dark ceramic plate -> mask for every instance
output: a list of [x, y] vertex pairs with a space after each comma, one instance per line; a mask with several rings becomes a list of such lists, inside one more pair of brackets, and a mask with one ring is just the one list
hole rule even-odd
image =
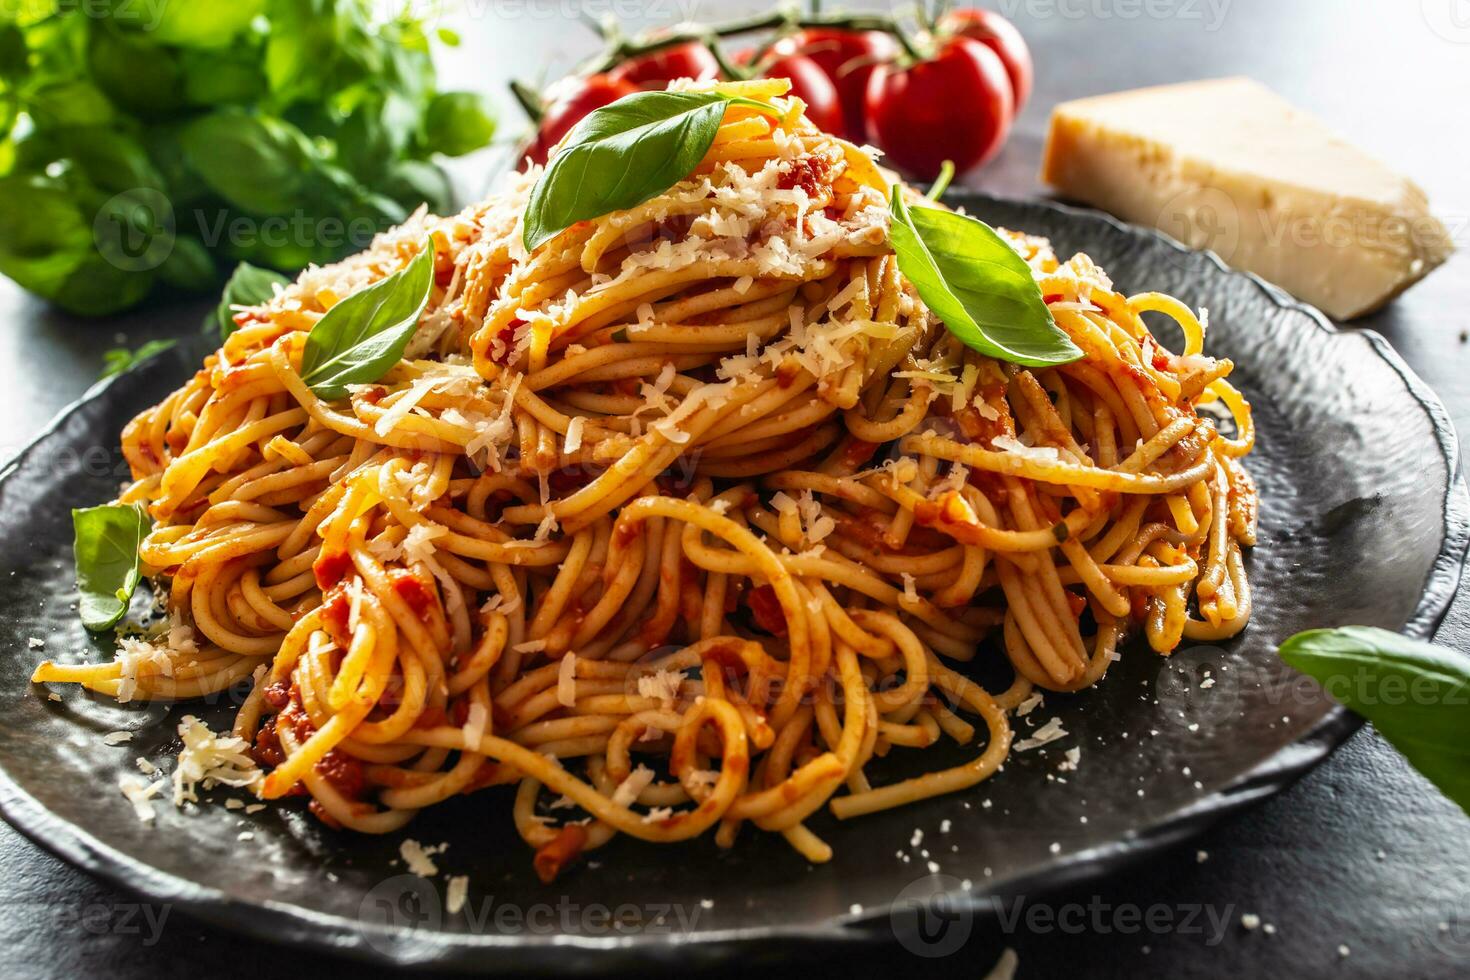
[[[119, 706], [67, 689], [58, 703], [27, 681], [37, 659], [109, 657], [81, 631], [72, 608], [70, 507], [109, 499], [124, 472], [114, 448], [122, 423], [194, 371], [202, 344], [186, 345], [90, 392], [0, 474], [0, 645], [0, 808], [21, 831], [77, 865], [204, 918], [275, 940], [337, 950], [386, 961], [510, 972], [599, 972], [657, 960], [697, 965], [739, 955], [743, 964], [842, 944], [946, 941], [918, 930], [911, 900], [945, 893], [962, 914], [990, 907], [989, 895], [1050, 887], [1105, 871], [1198, 832], [1222, 815], [1280, 789], [1322, 758], [1356, 726], [1354, 720], [1278, 663], [1274, 645], [1301, 628], [1361, 622], [1428, 637], [1453, 595], [1466, 545], [1469, 501], [1459, 478], [1455, 437], [1442, 406], [1379, 336], [1341, 331], [1272, 288], [1161, 238], [1099, 215], [1045, 204], [969, 197], [960, 202], [992, 222], [1052, 237], [1059, 253], [1089, 252], [1125, 290], [1162, 289], [1210, 311], [1209, 351], [1235, 359], [1235, 378], [1255, 407], [1261, 437], [1249, 462], [1263, 496], [1260, 543], [1250, 558], [1256, 613], [1246, 633], [1225, 645], [1187, 648], [1166, 661], [1134, 645], [1097, 690], [1052, 698], [1019, 723], [1022, 731], [1056, 715], [1071, 735], [1042, 749], [1014, 755], [1002, 774], [971, 791], [842, 824], [823, 812], [810, 822], [836, 849], [832, 863], [812, 868], [779, 838], [746, 832], [729, 853], [704, 840], [671, 848], [618, 839], [550, 887], [539, 884], [509, 818], [509, 794], [499, 790], [459, 799], [422, 815], [407, 833], [425, 844], [447, 843], [436, 879], [415, 878], [396, 860], [401, 837], [365, 838], [332, 833], [293, 806], [247, 815], [219, 804], [184, 813], [162, 803], [156, 827], [138, 823], [116, 785], [138, 756], [169, 760], [177, 717], [188, 710], [226, 728], [231, 705]], [[470, 875], [469, 904], [453, 915], [444, 908], [445, 876]], [[885, 762], [889, 778], [920, 761], [898, 750]], [[135, 735], [124, 747], [103, 745], [104, 733], [126, 729]], [[1071, 747], [1082, 748], [1076, 771], [1058, 771]]]

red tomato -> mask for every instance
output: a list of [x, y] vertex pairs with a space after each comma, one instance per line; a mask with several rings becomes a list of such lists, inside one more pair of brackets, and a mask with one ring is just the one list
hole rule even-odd
[[766, 60], [761, 67], [760, 73], [763, 78], [784, 78], [792, 82], [791, 94], [801, 99], [806, 105], [806, 117], [822, 131], [841, 135], [844, 131], [843, 107], [836, 86], [815, 60], [802, 54], [790, 53]]
[[939, 21], [939, 32], [964, 36], [979, 41], [994, 50], [1004, 64], [1013, 87], [1015, 109], [1017, 113], [1029, 98], [1033, 84], [1033, 62], [1027, 45], [1019, 30], [1001, 14], [990, 10], [961, 8], [947, 12]]
[[595, 74], [584, 78], [574, 77], [568, 79], [563, 91], [555, 95], [543, 114], [537, 136], [526, 153], [535, 163], [545, 163], [551, 149], [587, 114], [639, 90], [630, 82], [612, 79], [609, 75]]
[[751, 612], [756, 625], [763, 631], [776, 636], [786, 636], [787, 626], [783, 609], [773, 588], [767, 584], [753, 588], [746, 598], [746, 603]]
[[714, 56], [704, 44], [691, 41], [682, 43], [625, 61], [608, 74], [615, 80], [627, 82], [644, 89], [664, 89], [670, 81], [679, 78], [691, 78], [697, 80], [710, 80], [718, 77], [720, 73], [719, 65]]
[[834, 84], [843, 115], [842, 131], [831, 130], [852, 141], [861, 142], [866, 139], [865, 94], [869, 78], [878, 64], [892, 60], [899, 51], [898, 43], [889, 35], [880, 31], [850, 31], [837, 28], [813, 28], [800, 31], [776, 43], [772, 51], [779, 56], [798, 53], [806, 56], [825, 72]]
[[943, 41], [935, 58], [908, 66], [880, 65], [870, 77], [866, 95], [869, 139], [878, 145], [893, 163], [920, 178], [934, 178], [947, 158], [962, 172], [989, 159], [998, 151], [1008, 134], [1014, 111], [1012, 89], [1002, 61], [988, 46], [968, 38], [953, 37]]

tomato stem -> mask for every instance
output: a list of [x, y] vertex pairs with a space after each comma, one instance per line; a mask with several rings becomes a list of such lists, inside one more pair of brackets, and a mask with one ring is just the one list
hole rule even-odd
[[705, 38], [705, 45], [718, 65], [723, 76], [733, 81], [743, 80], [751, 77], [750, 72], [730, 62], [720, 47], [715, 34], [711, 34]]
[[604, 42], [612, 42], [620, 32], [619, 28], [616, 22], [610, 19], [597, 18], [584, 11], [579, 14], [578, 19]]
[[540, 93], [529, 85], [518, 80], [512, 79], [508, 85], [514, 98], [533, 124], [539, 124], [544, 114], [544, 102]]
[[[874, 31], [887, 34], [895, 38], [908, 62], [925, 60], [928, 55], [925, 45], [918, 44], [894, 17], [886, 14], [864, 13], [823, 14], [818, 3], [813, 3], [811, 13], [802, 16], [789, 9], [709, 25], [701, 29], [684, 29], [637, 39], [622, 36], [615, 31], [615, 26], [603, 25], [609, 42], [601, 56], [586, 66], [585, 73], [604, 72], [624, 61], [688, 43], [710, 45], [711, 38], [723, 38], [763, 31], [776, 31], [778, 35], [759, 49], [762, 53], [783, 36], [797, 29], [816, 28], [839, 29], [857, 32]], [[919, 18], [927, 23], [927, 16], [921, 6]], [[717, 61], [723, 61], [723, 57], [712, 49]]]
[[955, 174], [955, 166], [952, 160], [947, 159], [942, 162], [940, 172], [925, 197], [933, 202], [940, 199], [950, 184]]

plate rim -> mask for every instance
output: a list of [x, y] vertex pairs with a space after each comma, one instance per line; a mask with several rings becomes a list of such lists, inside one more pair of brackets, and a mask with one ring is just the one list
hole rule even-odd
[[[83, 828], [56, 815], [18, 785], [0, 765], [0, 817], [35, 844], [64, 861], [126, 891], [178, 907], [186, 915], [253, 938], [384, 965], [498, 973], [592, 975], [627, 966], [632, 959], [711, 966], [758, 938], [762, 959], [892, 943], [893, 904], [870, 907], [859, 914], [794, 925], [762, 925], [709, 930], [692, 935], [605, 937], [414, 931], [350, 921], [282, 901], [248, 901], [161, 870], [102, 842]], [[1192, 249], [1162, 231], [1125, 222], [1105, 212], [1041, 197], [1007, 197], [959, 187], [948, 198], [974, 211], [992, 205], [1050, 210], [1072, 220], [1101, 223], [1117, 233], [1146, 238], [1184, 255], [1201, 255], [1223, 275], [1245, 279], [1274, 306], [1303, 316], [1335, 342], [1360, 341], [1392, 370], [1427, 417], [1449, 475], [1440, 510], [1445, 533], [1404, 634], [1429, 640], [1456, 596], [1470, 539], [1470, 504], [1455, 427], [1442, 401], [1381, 334], [1369, 328], [1340, 328], [1320, 311], [1253, 273], [1231, 268], [1214, 251]], [[1226, 784], [1162, 820], [1099, 847], [1071, 853], [1044, 867], [982, 888], [944, 892], [943, 897], [970, 915], [985, 916], [992, 895], [1019, 890], [1050, 891], [1123, 868], [1202, 832], [1217, 821], [1281, 791], [1324, 760], [1363, 723], [1359, 717], [1337, 704], [1302, 736]], [[58, 412], [40, 432], [0, 466], [0, 485], [77, 413], [120, 381], [118, 375], [98, 381]], [[510, 968], [483, 959], [487, 951], [516, 949], [518, 961]], [[187, 333], [178, 347], [192, 347]]]

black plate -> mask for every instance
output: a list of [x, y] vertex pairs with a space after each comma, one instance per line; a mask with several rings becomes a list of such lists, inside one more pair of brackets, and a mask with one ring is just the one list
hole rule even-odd
[[[19, 830], [68, 860], [162, 902], [258, 936], [386, 961], [510, 972], [598, 972], [656, 961], [701, 964], [738, 954], [743, 964], [837, 945], [894, 941], [923, 945], [908, 899], [948, 892], [964, 912], [989, 908], [989, 894], [1049, 887], [1105, 871], [1197, 832], [1222, 815], [1280, 789], [1330, 752], [1357, 723], [1277, 661], [1273, 645], [1301, 628], [1363, 622], [1428, 637], [1454, 593], [1466, 547], [1470, 504], [1458, 474], [1457, 444], [1444, 408], [1376, 333], [1340, 331], [1275, 289], [1160, 237], [1083, 210], [971, 196], [957, 200], [991, 222], [1051, 237], [1062, 255], [1085, 250], [1126, 290], [1160, 289], [1210, 311], [1209, 351], [1235, 359], [1235, 379], [1254, 404], [1261, 437], [1249, 463], [1263, 495], [1260, 543], [1250, 558], [1256, 616], [1243, 636], [1223, 646], [1186, 648], [1165, 661], [1134, 644], [1098, 690], [1046, 700], [1020, 727], [1058, 716], [1071, 737], [1014, 757], [997, 777], [969, 792], [845, 823], [819, 813], [810, 824], [836, 848], [833, 862], [812, 868], [778, 838], [745, 831], [734, 850], [721, 853], [709, 839], [672, 847], [618, 839], [552, 886], [541, 886], [509, 819], [509, 793], [499, 790], [459, 799], [422, 815], [406, 834], [426, 844], [448, 843], [434, 880], [413, 878], [396, 859], [400, 839], [334, 834], [292, 806], [247, 816], [217, 804], [187, 813], [160, 804], [157, 827], [139, 823], [115, 786], [138, 755], [169, 759], [177, 717], [189, 711], [226, 728], [231, 705], [119, 706], [68, 689], [56, 703], [27, 681], [37, 659], [110, 656], [80, 630], [72, 606], [69, 507], [105, 501], [124, 474], [114, 446], [122, 423], [194, 371], [202, 343], [184, 346], [90, 392], [0, 474], [0, 645], [0, 809]], [[468, 911], [450, 916], [442, 904], [446, 874], [471, 875]], [[889, 776], [936, 758], [913, 759], [900, 750], [887, 760]], [[101, 735], [122, 728], [136, 733], [130, 745], [106, 747]], [[1067, 747], [1083, 750], [1076, 771], [1057, 771]], [[31, 636], [45, 638], [44, 652], [27, 648]]]

